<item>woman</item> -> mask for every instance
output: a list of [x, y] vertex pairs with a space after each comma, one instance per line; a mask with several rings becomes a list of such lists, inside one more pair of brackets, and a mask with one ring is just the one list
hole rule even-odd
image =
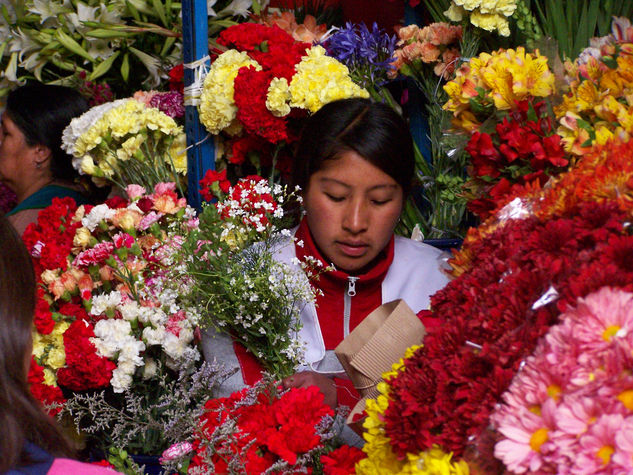
[[73, 118], [80, 115], [88, 109], [88, 105], [84, 98], [75, 90], [67, 87], [32, 83], [18, 88], [10, 92], [7, 98], [6, 108], [0, 122], [0, 180], [17, 194], [17, 205], [6, 215], [21, 235], [28, 224], [36, 221], [39, 210], [50, 205], [53, 197], [71, 197], [80, 204], [87, 203], [87, 199], [80, 193], [74, 182], [78, 175], [72, 166], [71, 158], [61, 148], [63, 130]]
[[[396, 299], [404, 299], [415, 313], [428, 307], [430, 296], [446, 284], [448, 279], [441, 269], [445, 255], [433, 247], [394, 235], [395, 227], [410, 189], [414, 170], [413, 144], [405, 121], [388, 106], [365, 99], [347, 99], [329, 103], [309, 118], [298, 147], [294, 180], [303, 190], [305, 216], [294, 232], [295, 241], [288, 243], [279, 250], [278, 259], [289, 264], [297, 257], [314, 256], [327, 265], [333, 263], [337, 271], [324, 273], [315, 283], [324, 294], [317, 296], [317, 305], [305, 305], [301, 314], [303, 327], [300, 336], [306, 344], [306, 369], [284, 380], [285, 387], [319, 386], [331, 407], [338, 404], [353, 405], [358, 396], [349, 381], [337, 378], [345, 374], [332, 350], [370, 313], [380, 305]], [[250, 355], [238, 347], [234, 350], [219, 339], [205, 342], [205, 356], [214, 356], [226, 365], [239, 367], [241, 371], [225, 382], [227, 389], [234, 390], [245, 383], [250, 384], [260, 377]]]
[[45, 413], [29, 391], [27, 380], [32, 344], [31, 335], [35, 305], [36, 285], [30, 257], [19, 236], [5, 217], [0, 216], [0, 425], [2, 432], [0, 439], [0, 474], [95, 474], [116, 473], [109, 470], [59, 457], [71, 455], [72, 450], [53, 419]]

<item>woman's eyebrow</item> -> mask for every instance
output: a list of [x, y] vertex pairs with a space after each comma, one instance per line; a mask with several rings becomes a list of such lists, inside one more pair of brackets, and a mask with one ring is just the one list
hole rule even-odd
[[[347, 188], [351, 188], [351, 185], [345, 182], [339, 180], [335, 178], [327, 177], [322, 177], [318, 180], [321, 182], [333, 183]], [[397, 184], [389, 183], [385, 183], [383, 184], [379, 184], [369, 188], [369, 191], [377, 189], [389, 188], [390, 189], [395, 189], [399, 186]]]

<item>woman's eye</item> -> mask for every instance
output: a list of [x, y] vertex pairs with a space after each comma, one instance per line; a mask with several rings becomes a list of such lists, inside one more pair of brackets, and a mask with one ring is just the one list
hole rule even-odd
[[387, 204], [388, 203], [392, 200], [390, 199], [379, 200], [373, 199], [375, 200], [371, 200], [374, 205], [378, 205], [378, 206]]
[[332, 201], [337, 202], [342, 202], [345, 198], [342, 196], [334, 195], [327, 193], [324, 194]]

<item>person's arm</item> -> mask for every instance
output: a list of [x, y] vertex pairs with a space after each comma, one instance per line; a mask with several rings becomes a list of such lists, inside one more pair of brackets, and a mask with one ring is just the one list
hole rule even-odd
[[324, 402], [334, 410], [338, 405], [337, 396], [337, 391], [333, 379], [327, 376], [311, 371], [302, 371], [286, 378], [282, 380], [282, 382], [284, 389], [297, 388], [301, 388], [313, 386], [317, 386], [324, 395]]

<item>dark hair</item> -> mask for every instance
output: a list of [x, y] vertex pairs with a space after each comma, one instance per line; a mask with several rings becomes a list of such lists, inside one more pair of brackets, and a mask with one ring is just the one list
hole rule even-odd
[[324, 161], [338, 158], [344, 152], [353, 151], [394, 179], [402, 188], [405, 198], [410, 191], [414, 172], [414, 161], [413, 142], [406, 122], [391, 106], [366, 99], [354, 98], [334, 101], [327, 104], [306, 120], [297, 149], [293, 175], [293, 183], [306, 190], [311, 175], [320, 170]]
[[7, 96], [6, 112], [11, 119], [25, 136], [26, 143], [30, 146], [43, 145], [49, 148], [51, 152], [51, 171], [54, 179], [74, 180], [78, 175], [72, 166], [72, 158], [61, 148], [63, 131], [73, 118], [83, 114], [89, 107], [84, 97], [77, 91], [69, 87], [54, 85], [47, 85], [40, 83], [30, 83], [12, 90]]
[[7, 471], [12, 467], [26, 460], [22, 451], [26, 441], [30, 441], [54, 455], [68, 455], [72, 452], [66, 440], [57, 427], [54, 419], [46, 414], [40, 405], [30, 393], [27, 381], [27, 370], [26, 363], [31, 351], [32, 343], [31, 335], [35, 305], [36, 287], [34, 274], [30, 257], [18, 234], [6, 218], [0, 214], [0, 425], [2, 432], [0, 439], [0, 473]]

